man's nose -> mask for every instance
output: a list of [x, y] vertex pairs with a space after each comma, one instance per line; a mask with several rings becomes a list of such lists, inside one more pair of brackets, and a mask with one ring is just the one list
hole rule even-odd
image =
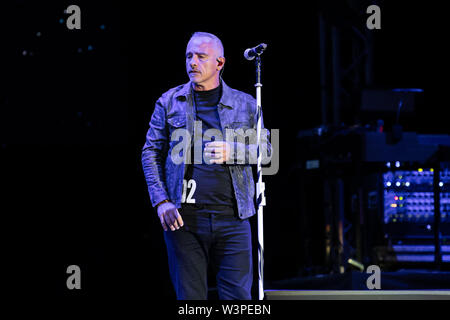
[[191, 67], [192, 68], [198, 66], [198, 60], [196, 56], [194, 55], [190, 60], [189, 64]]

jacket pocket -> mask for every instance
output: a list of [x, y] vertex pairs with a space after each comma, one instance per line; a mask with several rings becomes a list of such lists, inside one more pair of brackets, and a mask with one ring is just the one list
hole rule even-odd
[[169, 139], [173, 140], [174, 138], [178, 141], [178, 137], [183, 136], [183, 137], [187, 135], [186, 126], [186, 119], [183, 115], [183, 117], [178, 116], [176, 117], [172, 117], [167, 119], [169, 135]]
[[181, 128], [186, 127], [186, 118], [184, 117], [170, 117], [172, 118], [168, 118], [167, 121], [170, 127], [175, 128]]
[[[191, 138], [186, 128], [186, 118], [183, 116], [175, 116], [167, 119], [168, 126], [169, 130], [169, 145], [168, 158], [166, 164], [169, 165], [180, 165], [186, 160], [185, 158], [188, 154], [191, 144]], [[165, 169], [168, 170], [168, 168]]]

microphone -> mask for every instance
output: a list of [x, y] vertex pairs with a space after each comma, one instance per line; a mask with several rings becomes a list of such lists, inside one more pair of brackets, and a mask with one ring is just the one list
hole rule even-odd
[[258, 55], [262, 54], [265, 49], [266, 49], [267, 45], [268, 44], [262, 43], [257, 46], [252, 48], [245, 49], [244, 56], [247, 60], [252, 60]]

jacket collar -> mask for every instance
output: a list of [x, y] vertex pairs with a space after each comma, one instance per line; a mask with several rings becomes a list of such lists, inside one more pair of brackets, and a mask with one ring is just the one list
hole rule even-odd
[[[222, 86], [222, 96], [220, 102], [218, 103], [228, 107], [233, 108], [234, 101], [232, 95], [233, 97], [233, 89], [232, 89], [224, 82], [222, 78], [220, 78], [220, 79]], [[192, 81], [190, 81], [181, 86], [181, 87], [176, 94], [175, 92], [174, 98], [178, 98], [182, 96], [190, 99], [192, 94]]]

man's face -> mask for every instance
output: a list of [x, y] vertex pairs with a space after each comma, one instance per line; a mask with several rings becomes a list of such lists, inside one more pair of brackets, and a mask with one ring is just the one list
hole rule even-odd
[[191, 81], [196, 85], [202, 86], [204, 90], [214, 89], [219, 84], [219, 78], [220, 64], [217, 60], [218, 56], [217, 50], [212, 39], [205, 37], [194, 37], [189, 42], [186, 49], [186, 70]]

